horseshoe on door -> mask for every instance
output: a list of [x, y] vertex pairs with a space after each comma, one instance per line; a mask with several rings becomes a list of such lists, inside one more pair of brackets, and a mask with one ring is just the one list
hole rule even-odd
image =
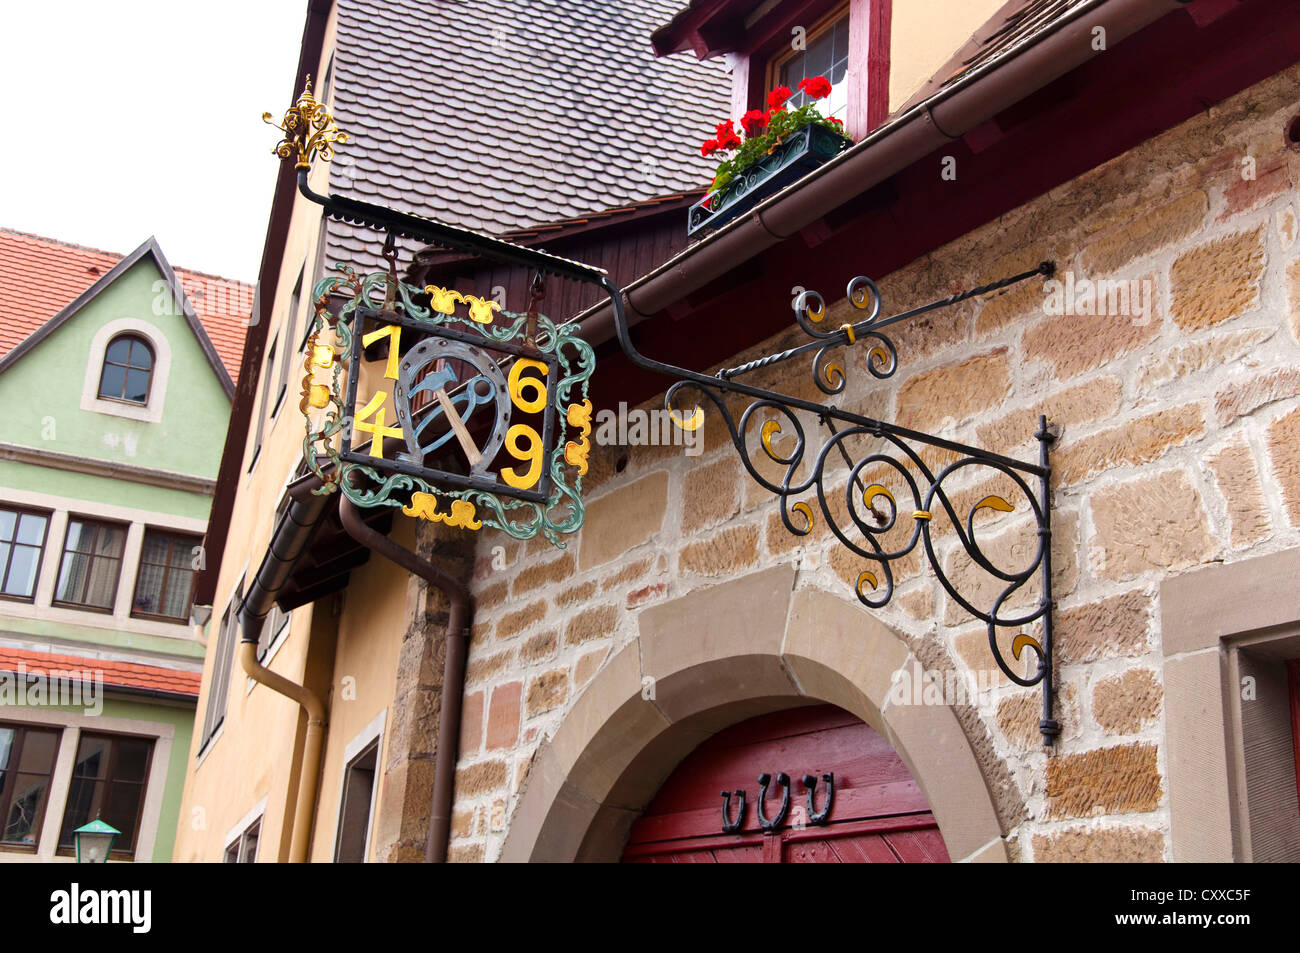
[[777, 784], [783, 788], [781, 803], [776, 815], [770, 819], [765, 816], [765, 804], [769, 785], [772, 779], [771, 775], [764, 773], [757, 778], [760, 788], [759, 798], [755, 806], [757, 818], [760, 828], [767, 831], [777, 829], [785, 820], [788, 814], [791, 802], [790, 779], [784, 772], [779, 772], [776, 776]]
[[807, 808], [808, 814], [807, 823], [811, 825], [821, 825], [826, 823], [831, 812], [834, 798], [834, 777], [833, 773], [822, 774], [822, 778], [826, 783], [826, 793], [825, 806], [821, 812], [815, 811], [815, 790], [817, 783], [816, 775], [808, 774], [803, 777], [803, 783], [807, 791]]
[[[731, 792], [723, 790], [720, 795], [723, 799], [722, 816], [722, 829], [724, 833], [734, 833], [743, 828], [746, 810], [746, 794], [744, 790], [738, 790]], [[738, 797], [738, 803], [735, 820], [730, 820], [730, 803], [733, 792]]]

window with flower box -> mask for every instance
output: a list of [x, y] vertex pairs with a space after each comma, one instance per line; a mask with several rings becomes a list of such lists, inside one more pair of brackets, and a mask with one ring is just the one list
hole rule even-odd
[[[774, 0], [761, 4], [738, 0], [712, 0], [692, 5], [652, 35], [652, 44], [660, 56], [689, 51], [701, 59], [727, 57], [733, 80], [730, 114], [735, 119], [754, 109], [766, 109], [768, 92], [783, 85], [797, 92], [799, 80], [824, 75], [835, 87], [832, 96], [817, 108], [843, 121], [846, 133], [856, 141], [884, 122], [889, 113], [889, 96], [893, 0]], [[793, 110], [806, 104], [800, 95], [789, 104]]]
[[808, 32], [802, 50], [792, 49], [775, 58], [768, 67], [768, 88], [785, 87], [793, 92], [787, 108], [797, 109], [812, 101], [801, 87], [802, 81], [824, 76], [831, 85], [830, 95], [815, 101], [818, 109], [826, 118], [847, 119], [849, 96], [848, 72], [850, 60], [849, 41], [849, 10], [847, 6], [834, 13]]

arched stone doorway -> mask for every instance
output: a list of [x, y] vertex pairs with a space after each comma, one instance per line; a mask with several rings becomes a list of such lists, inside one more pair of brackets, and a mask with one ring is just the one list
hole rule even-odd
[[813, 703], [830, 703], [855, 715], [888, 741], [907, 767], [930, 806], [952, 861], [1006, 861], [1007, 854], [994, 805], [972, 750], [952, 710], [943, 706], [887, 704], [893, 672], [919, 664], [895, 633], [857, 605], [817, 589], [795, 589], [795, 569], [786, 565], [736, 579], [645, 610], [639, 618], [640, 636], [610, 658], [579, 697], [555, 733], [535, 754], [500, 855], [501, 861], [617, 861], [633, 825], [680, 761], [717, 732], [753, 716]]
[[622, 860], [635, 863], [886, 863], [945, 862], [950, 859], [930, 807], [904, 763], [884, 738], [855, 716], [832, 705], [813, 705], [757, 716], [719, 732], [692, 752], [673, 772], [632, 827]]

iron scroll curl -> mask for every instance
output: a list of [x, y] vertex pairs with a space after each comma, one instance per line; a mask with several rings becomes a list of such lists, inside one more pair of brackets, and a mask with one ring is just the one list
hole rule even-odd
[[[746, 373], [816, 350], [811, 369], [815, 385], [829, 396], [843, 392], [846, 382], [842, 364], [833, 360], [836, 350], [862, 343], [869, 347], [865, 368], [879, 380], [893, 375], [898, 366], [897, 348], [880, 329], [914, 315], [1053, 270], [1050, 264], [909, 312], [880, 319], [881, 293], [871, 280], [861, 276], [848, 283], [847, 301], [867, 316], [857, 323], [830, 328], [824, 299], [816, 291], [803, 291], [793, 303], [797, 322], [813, 341], [709, 376], [658, 362], [638, 354], [627, 332], [620, 294], [610, 286], [616, 329], [623, 351], [639, 366], [677, 377], [663, 398], [671, 420], [683, 420], [711, 404], [751, 479], [776, 497], [783, 528], [798, 537], [810, 535], [818, 518], [841, 545], [865, 562], [853, 585], [855, 596], [868, 609], [881, 609], [892, 601], [897, 585], [895, 564], [920, 551], [942, 587], [959, 607], [985, 625], [991, 654], [1000, 671], [1017, 686], [1043, 686], [1043, 716], [1039, 725], [1045, 744], [1052, 744], [1061, 731], [1052, 713], [1052, 626], [1049, 449], [1056, 435], [1040, 417], [1038, 463], [1030, 463], [866, 417], [835, 407], [749, 386], [737, 379]], [[987, 552], [977, 532], [976, 518], [981, 510], [1015, 511], [1016, 505], [992, 493], [959, 508], [947, 486], [973, 471], [1010, 480], [1015, 497], [1026, 502], [1036, 541], [1026, 562], [1008, 568]], [[946, 519], [962, 553], [996, 583], [993, 593], [981, 599], [968, 595], [944, 566], [934, 539], [934, 518]], [[1038, 578], [1038, 600], [1027, 608], [1013, 609], [1017, 596]], [[802, 415], [829, 433], [815, 451]], [[844, 471], [827, 466], [834, 459], [847, 464], [847, 479], [841, 491], [828, 485]], [[884, 538], [912, 520], [902, 542], [888, 544]], [[944, 451], [950, 459], [932, 466], [922, 452]], [[1020, 628], [1012, 639], [1009, 659], [998, 633]], [[875, 444], [869, 452], [852, 452], [851, 442]], [[1022, 631], [1037, 624], [1040, 635]]]

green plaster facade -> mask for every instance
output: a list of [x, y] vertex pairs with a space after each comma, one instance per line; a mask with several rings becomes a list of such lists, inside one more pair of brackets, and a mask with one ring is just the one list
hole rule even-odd
[[[182, 313], [170, 306], [171, 313], [154, 314], [155, 299], [170, 301], [170, 294], [154, 290], [164, 277], [151, 256], [144, 257], [0, 375], [0, 401], [4, 406], [27, 408], [23, 413], [0, 416], [0, 441], [22, 446], [216, 479], [230, 407], [217, 377]], [[172, 354], [161, 422], [156, 423], [123, 418], [81, 409], [82, 386], [93, 339], [104, 325], [124, 317], [146, 321], [165, 335]], [[84, 474], [69, 474], [60, 484], [60, 490], [47, 489], [48, 470], [27, 467], [3, 473], [3, 484], [107, 502], [108, 485], [152, 503], [149, 508], [191, 516], [197, 503], [206, 517], [209, 498], [201, 495], [189, 505], [174, 493], [157, 498], [158, 488], [136, 485], [134, 490]]]
[[[0, 647], [113, 660], [199, 672], [205, 652], [191, 624], [137, 618], [121, 607], [132, 602], [141, 542], [150, 528], [201, 536], [211, 505], [209, 486], [217, 477], [231, 407], [228, 376], [214, 364], [217, 354], [183, 299], [175, 298], [181, 287], [152, 239], [122, 261], [0, 361], [0, 405], [10, 409], [0, 421], [0, 505], [17, 505], [51, 514], [35, 596], [29, 601], [0, 600]], [[51, 594], [61, 570], [64, 517], [102, 519], [128, 526], [137, 548], [124, 551], [117, 587], [117, 613], [54, 605]], [[103, 718], [164, 727], [172, 734], [160, 814], [150, 855], [135, 860], [169, 861], [173, 850], [195, 714], [193, 702], [112, 695], [104, 699]], [[155, 341], [153, 383], [146, 406], [121, 404], [125, 413], [107, 413], [97, 394], [103, 349], [110, 335], [134, 332]], [[41, 707], [41, 722], [60, 724], [60, 707]], [[17, 859], [0, 845], [0, 862]], [[40, 854], [49, 860], [50, 845], [42, 844]], [[61, 744], [75, 737], [69, 727]], [[136, 325], [106, 330], [112, 323]]]

